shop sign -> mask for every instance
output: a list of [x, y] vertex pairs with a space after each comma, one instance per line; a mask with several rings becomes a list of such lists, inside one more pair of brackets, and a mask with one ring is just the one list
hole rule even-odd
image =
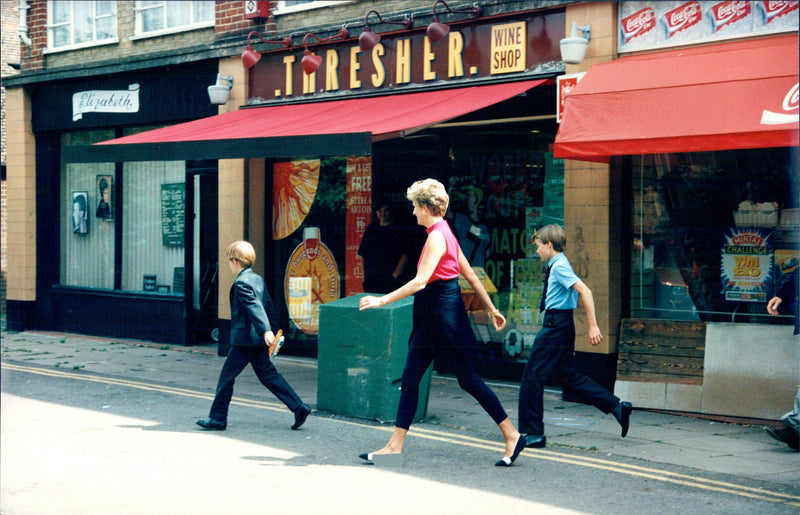
[[127, 90], [93, 90], [77, 92], [72, 95], [72, 121], [80, 121], [85, 113], [137, 113], [139, 110], [139, 84], [130, 84]]
[[562, 115], [565, 103], [566, 96], [574, 89], [583, 77], [586, 72], [581, 72], [574, 74], [565, 74], [557, 77], [557, 123], [561, 123]]
[[780, 111], [771, 111], [766, 109], [762, 112], [761, 125], [768, 125], [797, 124], [800, 119], [800, 112], [798, 111], [800, 107], [800, 83], [797, 83], [789, 89], [780, 105]]
[[797, 30], [800, 10], [800, 3], [796, 1], [736, 1], [627, 1], [619, 3], [619, 53], [706, 42], [715, 40], [745, 37], [767, 32], [789, 32]]
[[369, 156], [347, 158], [346, 178], [347, 182], [346, 191], [346, 226], [345, 261], [346, 265], [345, 282], [345, 295], [349, 296], [363, 292], [364, 269], [363, 260], [358, 254], [360, 243], [367, 227], [371, 221], [372, 174], [371, 167], [372, 162]]
[[318, 70], [310, 75], [303, 73], [301, 62], [304, 53], [298, 50], [291, 54], [278, 50], [263, 54], [261, 59], [251, 70], [250, 102], [260, 102], [326, 93], [342, 93], [393, 89], [408, 86], [438, 85], [447, 81], [467, 81], [481, 78], [502, 76], [515, 73], [559, 75], [565, 69], [560, 57], [559, 42], [565, 35], [565, 12], [551, 12], [508, 23], [466, 25], [459, 28], [453, 27], [441, 41], [431, 43], [423, 31], [419, 30], [393, 37], [386, 35], [372, 50], [361, 52], [357, 41], [342, 43], [333, 42], [309, 47], [312, 52], [323, 58]]
[[753, 302], [766, 302], [768, 293], [772, 286], [772, 271], [773, 257], [772, 230], [765, 228], [730, 228], [723, 238], [721, 271], [722, 293], [726, 301]]

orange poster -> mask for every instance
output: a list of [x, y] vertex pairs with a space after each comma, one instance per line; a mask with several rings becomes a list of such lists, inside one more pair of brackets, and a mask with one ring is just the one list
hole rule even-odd
[[287, 162], [278, 162], [273, 164], [273, 201], [272, 236], [274, 240], [279, 240], [287, 237], [299, 228], [307, 216], [315, 197], [319, 180], [320, 166], [320, 160], [302, 160]]
[[345, 292], [347, 296], [363, 292], [363, 281], [364, 275], [363, 260], [358, 254], [358, 249], [366, 228], [371, 221], [371, 198], [372, 194], [371, 179], [371, 156], [361, 156], [347, 158], [346, 221]]

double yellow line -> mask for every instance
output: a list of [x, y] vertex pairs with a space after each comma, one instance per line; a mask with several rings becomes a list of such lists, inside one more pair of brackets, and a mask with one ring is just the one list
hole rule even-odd
[[[657, 469], [584, 456], [565, 454], [554, 451], [538, 449], [527, 449], [521, 456], [598, 469], [690, 487], [740, 496], [763, 501], [800, 507], [800, 496], [773, 491]], [[214, 395], [187, 389], [116, 378], [96, 376], [53, 369], [28, 366], [2, 362], [3, 369], [52, 377], [100, 383], [201, 399], [212, 400]], [[415, 426], [411, 431], [412, 436], [474, 448], [501, 452], [505, 449], [501, 444], [478, 438]], [[236, 405], [266, 410], [283, 412], [286, 408], [281, 404], [235, 397], [230, 401]], [[331, 419], [333, 422], [386, 431], [393, 431], [390, 427], [345, 420]]]

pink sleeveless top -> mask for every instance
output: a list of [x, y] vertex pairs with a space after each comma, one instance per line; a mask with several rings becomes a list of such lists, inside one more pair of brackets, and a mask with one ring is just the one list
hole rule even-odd
[[[444, 219], [430, 226], [426, 231], [429, 235], [433, 231], [438, 231], [443, 235], [446, 243], [446, 252], [441, 258], [428, 282], [430, 283], [436, 280], [445, 280], [455, 278], [459, 276], [460, 270], [458, 262], [458, 242], [454, 234], [448, 224]], [[418, 263], [418, 268], [422, 258], [422, 254]]]

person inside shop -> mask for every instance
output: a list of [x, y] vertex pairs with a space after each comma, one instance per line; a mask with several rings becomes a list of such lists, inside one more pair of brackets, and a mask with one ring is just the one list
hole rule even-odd
[[[800, 302], [798, 298], [798, 290], [800, 290], [800, 266], [795, 266], [787, 279], [772, 298], [767, 303], [767, 311], [771, 316], [790, 313], [794, 316], [794, 335], [800, 334]], [[765, 425], [764, 430], [773, 438], [788, 445], [792, 449], [796, 451], [800, 450], [800, 387], [795, 397], [792, 410], [783, 415], [781, 419], [785, 426], [780, 429]]]
[[216, 392], [207, 420], [198, 420], [197, 425], [208, 430], [226, 430], [228, 411], [236, 378], [249, 362], [260, 381], [266, 387], [294, 413], [294, 423], [290, 428], [297, 431], [312, 411], [301, 399], [275, 367], [270, 358], [270, 347], [276, 345], [277, 315], [263, 278], [250, 269], [257, 258], [252, 244], [245, 241], [236, 241], [227, 248], [226, 253], [231, 271], [236, 277], [229, 293], [231, 317], [230, 349], [219, 376]]
[[399, 279], [403, 276], [408, 258], [408, 249], [407, 237], [400, 225], [396, 223], [393, 208], [390, 202], [386, 200], [382, 200], [376, 205], [375, 214], [376, 221], [370, 224], [366, 229], [358, 250], [358, 255], [362, 257], [364, 262], [364, 277], [363, 286], [364, 292], [373, 293], [388, 293], [397, 288]]
[[380, 307], [414, 295], [413, 324], [405, 366], [401, 380], [401, 391], [396, 421], [392, 436], [384, 447], [374, 452], [362, 454], [358, 457], [375, 464], [395, 465], [401, 462], [404, 442], [418, 405], [419, 383], [434, 359], [447, 362], [450, 369], [454, 370], [460, 387], [472, 395], [498, 425], [505, 441], [505, 452], [503, 458], [495, 463], [496, 466], [511, 466], [524, 448], [525, 441], [507, 415], [499, 400], [478, 375], [474, 367], [473, 354], [477, 344], [463, 300], [458, 282], [460, 274], [466, 279], [485, 306], [496, 330], [501, 331], [506, 323], [505, 317], [496, 309], [483, 285], [465, 257], [450, 227], [443, 217], [447, 210], [449, 198], [444, 185], [435, 178], [414, 182], [407, 190], [407, 197], [413, 204], [413, 213], [419, 225], [426, 228], [427, 236], [414, 278], [388, 294], [381, 296], [366, 295], [360, 299], [360, 310]]
[[454, 231], [464, 252], [471, 266], [485, 269], [491, 241], [491, 237], [488, 227], [480, 221], [479, 208], [483, 198], [483, 192], [479, 187], [469, 185], [463, 191], [466, 197], [466, 212], [455, 212], [453, 222]]
[[108, 180], [103, 176], [98, 183], [99, 199], [98, 206], [96, 212], [96, 217], [103, 219], [111, 219], [110, 190], [110, 186]]
[[621, 437], [627, 436], [632, 406], [629, 402], [623, 402], [602, 386], [589, 377], [576, 371], [573, 364], [574, 356], [575, 329], [573, 314], [579, 296], [585, 309], [589, 328], [588, 333], [590, 345], [595, 346], [602, 342], [603, 336], [596, 320], [595, 308], [591, 290], [574, 272], [565, 254], [566, 236], [562, 226], [551, 224], [543, 227], [534, 234], [532, 241], [541, 260], [547, 263], [544, 286], [539, 309], [544, 312], [543, 326], [537, 334], [521, 380], [518, 409], [520, 431], [525, 433], [526, 447], [544, 448], [546, 444], [543, 421], [543, 396], [544, 384], [554, 370], [559, 371], [563, 379], [563, 387], [581, 395], [584, 400], [607, 414], [611, 413], [621, 425]]
[[73, 234], [84, 234], [88, 233], [87, 206], [87, 198], [85, 193], [73, 194], [73, 207], [72, 211], [73, 227]]

